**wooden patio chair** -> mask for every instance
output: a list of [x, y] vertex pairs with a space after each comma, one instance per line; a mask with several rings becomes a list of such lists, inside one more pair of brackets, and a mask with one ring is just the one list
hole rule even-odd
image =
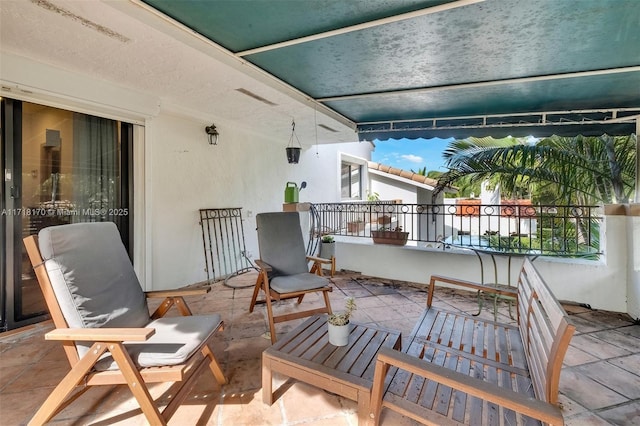
[[[92, 386], [126, 384], [132, 392], [148, 422], [154, 425], [164, 425], [175, 412], [203, 371], [208, 367], [219, 384], [226, 384], [226, 379], [211, 349], [213, 335], [224, 327], [219, 314], [192, 316], [183, 296], [207, 293], [208, 289], [143, 292], [139, 283], [115, 225], [109, 222], [97, 223], [82, 223], [44, 228], [38, 235], [25, 238], [24, 242], [56, 329], [44, 335], [46, 340], [61, 340], [71, 369], [56, 387], [28, 424], [44, 424]], [[147, 384], [156, 382], [176, 382], [171, 388], [172, 396], [162, 413], [150, 395]], [[146, 297], [165, 298], [150, 316]], [[176, 307], [183, 316], [163, 317], [172, 306]]]
[[[319, 313], [332, 313], [328, 293], [332, 291], [328, 278], [321, 276], [321, 264], [327, 260], [308, 256], [306, 254], [298, 212], [276, 212], [256, 214], [258, 242], [260, 253], [260, 259], [255, 261], [259, 270], [249, 310], [251, 313], [257, 303], [265, 303], [268, 316], [271, 342], [276, 343], [275, 324], [309, 316]], [[306, 294], [321, 292], [326, 306], [322, 307], [278, 315], [273, 314], [273, 302], [297, 297], [299, 305]], [[258, 300], [258, 295], [262, 289], [265, 295], [264, 300]], [[309, 262], [314, 262], [309, 272]]]

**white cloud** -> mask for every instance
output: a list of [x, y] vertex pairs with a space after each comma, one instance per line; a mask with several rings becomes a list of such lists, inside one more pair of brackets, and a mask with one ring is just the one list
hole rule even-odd
[[407, 155], [402, 155], [401, 158], [410, 162], [415, 163], [423, 163], [424, 161], [422, 157], [410, 154], [405, 154]]

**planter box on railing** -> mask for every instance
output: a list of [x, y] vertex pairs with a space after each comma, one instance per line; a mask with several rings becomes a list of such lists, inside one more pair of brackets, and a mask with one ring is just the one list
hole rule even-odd
[[371, 235], [373, 239], [374, 243], [378, 244], [405, 245], [408, 239], [409, 232], [393, 231], [371, 231]]

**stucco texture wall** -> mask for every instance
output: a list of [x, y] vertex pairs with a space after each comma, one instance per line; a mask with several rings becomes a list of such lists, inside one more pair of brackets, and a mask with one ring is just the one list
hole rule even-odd
[[206, 208], [242, 207], [246, 247], [250, 256], [257, 259], [258, 251], [255, 229], [255, 215], [261, 212], [282, 210], [285, 184], [289, 181], [299, 184], [305, 180], [308, 186], [300, 192], [300, 202], [320, 202], [335, 201], [339, 193], [339, 153], [346, 150], [358, 155], [370, 155], [370, 144], [357, 142], [345, 144], [312, 146], [304, 147], [299, 164], [288, 164], [285, 153], [287, 141], [271, 140], [265, 136], [247, 131], [236, 124], [215, 120], [221, 138], [217, 146], [209, 146], [203, 129], [208, 123], [163, 113], [147, 123], [147, 142], [150, 159], [150, 186], [147, 190], [152, 203], [147, 206], [147, 216], [152, 225], [151, 284], [154, 289], [172, 288], [206, 280], [205, 263], [198, 209]]

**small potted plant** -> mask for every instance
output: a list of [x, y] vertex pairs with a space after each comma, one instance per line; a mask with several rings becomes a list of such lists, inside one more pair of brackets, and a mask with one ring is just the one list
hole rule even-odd
[[328, 327], [329, 342], [336, 346], [344, 346], [348, 344], [349, 330], [350, 332], [349, 321], [351, 316], [356, 307], [355, 299], [352, 297], [347, 297], [345, 304], [345, 310], [343, 311], [330, 314], [327, 321]]
[[335, 241], [333, 236], [329, 235], [323, 235], [321, 239], [321, 244], [320, 257], [326, 259], [330, 259], [335, 256]]

